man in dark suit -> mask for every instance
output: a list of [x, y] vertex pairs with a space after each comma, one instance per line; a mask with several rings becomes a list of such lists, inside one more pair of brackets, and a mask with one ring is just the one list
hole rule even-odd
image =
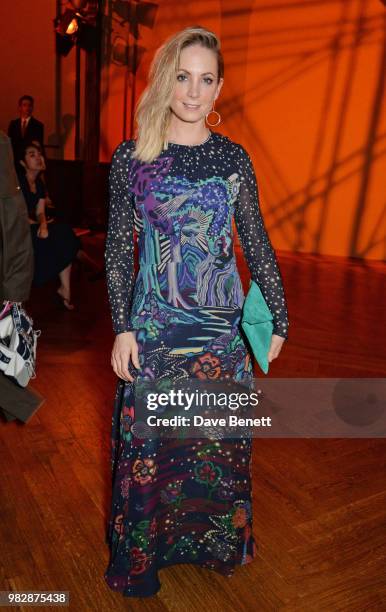
[[34, 99], [28, 95], [24, 95], [19, 100], [18, 109], [19, 107], [19, 118], [11, 121], [8, 128], [8, 135], [11, 139], [16, 166], [21, 158], [21, 153], [24, 146], [28, 143], [34, 142], [39, 144], [44, 155], [44, 127], [43, 123], [39, 121], [32, 116], [34, 105]]

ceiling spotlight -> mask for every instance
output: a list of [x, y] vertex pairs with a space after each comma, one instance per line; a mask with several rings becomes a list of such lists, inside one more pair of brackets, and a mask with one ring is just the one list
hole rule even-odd
[[57, 17], [54, 21], [54, 25], [56, 37], [56, 45], [57, 53], [60, 55], [66, 56], [70, 51], [76, 42], [79, 28], [78, 20], [75, 11], [68, 9], [63, 14]]
[[74, 32], [77, 32], [79, 28], [78, 23], [76, 18], [73, 18], [69, 24], [67, 28], [66, 33], [68, 35], [72, 35], [76, 33]]
[[59, 35], [63, 36], [68, 35], [73, 35], [78, 29], [77, 16], [74, 10], [67, 9], [62, 15], [58, 17], [54, 20], [55, 30]]
[[97, 5], [93, 6], [89, 2], [82, 0], [71, 0], [71, 6], [74, 8], [68, 8], [54, 20], [54, 25], [56, 36], [56, 47], [57, 53], [64, 56], [68, 54], [71, 49], [75, 44], [87, 51], [92, 51], [96, 48], [98, 39], [98, 33], [96, 25], [97, 17]]

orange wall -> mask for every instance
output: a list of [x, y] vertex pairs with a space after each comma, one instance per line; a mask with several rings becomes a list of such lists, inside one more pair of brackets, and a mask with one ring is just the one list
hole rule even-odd
[[[216, 107], [223, 117], [217, 129], [244, 145], [252, 156], [260, 188], [261, 204], [267, 228], [275, 248], [285, 250], [380, 259], [386, 258], [384, 184], [385, 115], [382, 104], [382, 60], [385, 44], [385, 10], [380, 0], [335, 0], [299, 2], [292, 0], [273, 0], [266, 2], [247, 0], [197, 0], [193, 2], [161, 0], [153, 29], [141, 25], [139, 45], [144, 50], [136, 80], [136, 98], [145, 86], [149, 64], [155, 50], [166, 36], [188, 25], [200, 24], [213, 30], [221, 37], [226, 66], [225, 83]], [[62, 150], [49, 149], [49, 155], [73, 159], [74, 67], [75, 51], [61, 61], [60, 76], [55, 62], [52, 20], [56, 11], [56, 0], [0, 2], [0, 75], [2, 86], [0, 105], [0, 128], [6, 129], [10, 119], [16, 115], [16, 102], [21, 93], [29, 92], [36, 97], [36, 116], [46, 124], [46, 142], [63, 146]], [[126, 3], [105, 2], [104, 60], [102, 80], [101, 137], [100, 160], [109, 161], [114, 147], [131, 132], [123, 130], [125, 74], [122, 51], [126, 42], [133, 43], [124, 14], [114, 13], [114, 7], [124, 9]], [[129, 96], [132, 76], [126, 81]]]
[[[386, 251], [385, 234], [386, 220], [384, 194], [385, 156], [385, 114], [381, 112], [382, 59], [385, 42], [385, 10], [380, 0], [324, 1], [296, 2], [289, 0], [262, 2], [246, 0], [210, 0], [191, 2], [164, 1], [158, 10], [154, 28], [141, 27], [139, 44], [146, 49], [137, 76], [137, 95], [143, 90], [150, 61], [157, 46], [170, 34], [184, 27], [197, 23], [215, 31], [221, 37], [226, 66], [225, 83], [216, 107], [223, 117], [217, 129], [245, 145], [252, 156], [259, 184], [264, 218], [274, 246], [279, 249], [384, 260]], [[123, 95], [125, 68], [110, 55], [110, 62], [104, 67], [102, 88], [104, 96], [101, 115], [101, 159], [109, 160], [114, 147], [123, 139]], [[113, 19], [110, 40], [112, 47], [134, 42], [126, 26]]]
[[0, 129], [7, 131], [9, 121], [18, 116], [17, 101], [21, 95], [30, 94], [35, 98], [35, 108], [34, 115], [45, 124], [45, 144], [50, 145], [46, 148], [48, 157], [74, 159], [74, 101], [75, 55], [74, 50], [57, 65], [55, 53], [55, 42], [53, 21], [56, 15], [56, 0], [13, 0], [9, 2], [0, 0], [0, 22], [1, 26], [0, 45], [0, 77], [1, 87], [0, 110]]

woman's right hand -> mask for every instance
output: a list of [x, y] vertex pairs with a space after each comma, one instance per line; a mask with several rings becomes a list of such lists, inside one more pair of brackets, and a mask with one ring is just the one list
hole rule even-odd
[[138, 354], [138, 345], [135, 338], [135, 333], [131, 332], [123, 332], [116, 336], [112, 351], [111, 362], [112, 367], [116, 375], [120, 378], [129, 382], [133, 382], [134, 379], [129, 372], [128, 367], [129, 361], [131, 360], [135, 368], [140, 369]]

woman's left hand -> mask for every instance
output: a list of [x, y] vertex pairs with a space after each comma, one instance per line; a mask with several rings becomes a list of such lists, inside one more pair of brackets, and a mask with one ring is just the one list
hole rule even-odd
[[37, 234], [38, 237], [43, 239], [48, 237], [48, 229], [46, 224], [41, 224], [38, 229]]
[[268, 353], [268, 362], [270, 363], [273, 359], [277, 358], [286, 339], [282, 337], [275, 334], [272, 335], [272, 336], [270, 349]]

